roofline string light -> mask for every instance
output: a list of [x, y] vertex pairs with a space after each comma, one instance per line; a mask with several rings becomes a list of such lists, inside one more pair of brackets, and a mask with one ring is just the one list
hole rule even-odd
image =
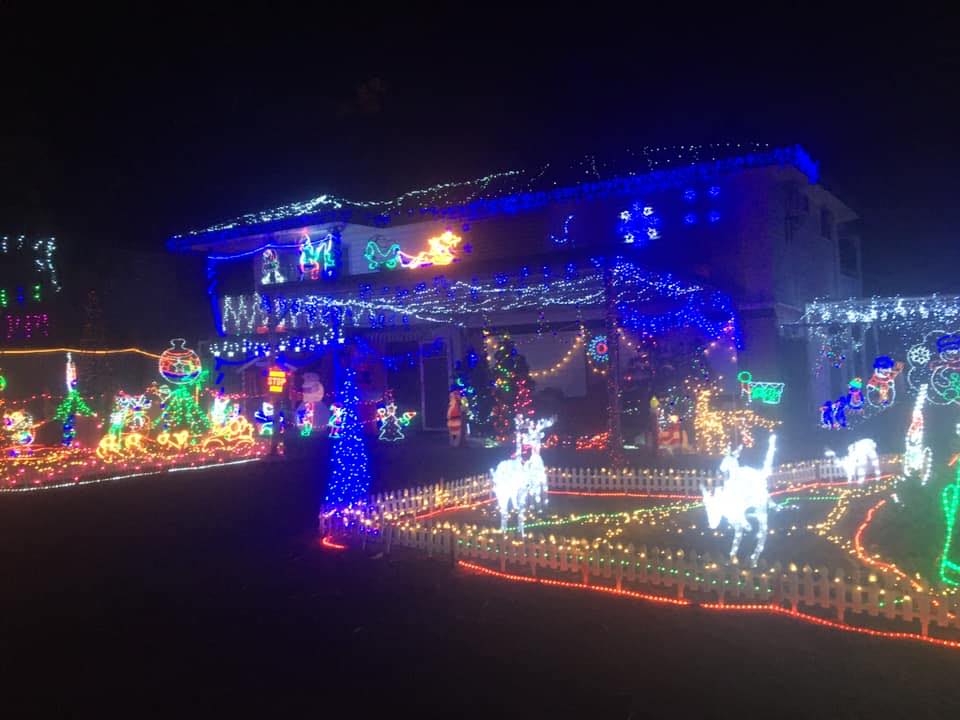
[[[585, 162], [565, 167], [549, 164], [529, 170], [509, 170], [466, 181], [441, 183], [425, 189], [411, 191], [392, 199], [381, 201], [353, 201], [326, 194], [301, 202], [243, 215], [205, 228], [174, 236], [167, 242], [170, 249], [184, 251], [198, 238], [212, 240], [240, 235], [254, 227], [295, 227], [297, 223], [347, 222], [383, 226], [395, 218], [417, 216], [429, 219], [475, 218], [534, 209], [554, 202], [572, 202], [598, 196], [640, 194], [701, 179], [705, 176], [739, 171], [746, 168], [791, 164], [815, 183], [818, 178], [818, 166], [799, 145], [777, 148], [761, 143], [719, 143], [706, 145], [687, 145], [667, 147], [648, 147], [626, 152], [620, 158], [598, 163], [593, 156], [587, 158], [594, 181], [582, 182]], [[610, 179], [600, 179], [601, 168]], [[558, 172], [566, 173], [565, 177], [558, 177]]]

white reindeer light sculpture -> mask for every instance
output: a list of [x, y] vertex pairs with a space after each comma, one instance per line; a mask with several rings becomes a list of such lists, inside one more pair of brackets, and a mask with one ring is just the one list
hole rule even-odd
[[751, 566], [756, 566], [765, 545], [768, 529], [768, 513], [770, 498], [767, 481], [771, 472], [777, 437], [771, 433], [763, 466], [759, 469], [739, 465], [739, 456], [742, 446], [735, 451], [726, 455], [720, 465], [720, 471], [725, 476], [723, 485], [711, 493], [701, 487], [709, 528], [716, 529], [725, 517], [734, 530], [734, 538], [730, 553], [731, 561], [735, 562], [744, 531], [751, 527], [748, 515], [752, 515], [757, 521], [756, 546], [750, 558]]
[[843, 469], [848, 482], [862, 484], [867, 477], [868, 467], [873, 466], [874, 480], [880, 480], [880, 464], [875, 441], [871, 439], [861, 439], [849, 445], [847, 455], [842, 458], [838, 457], [834, 451], [828, 449], [825, 454], [826, 457], [831, 458]]
[[[524, 530], [524, 516], [528, 501], [531, 496], [538, 505], [547, 502], [547, 481], [545, 467], [540, 453], [542, 446], [543, 430], [553, 425], [555, 419], [527, 420], [518, 415], [515, 420], [516, 432], [516, 446], [514, 456], [501, 462], [492, 471], [494, 492], [501, 517], [501, 531], [506, 531], [508, 518], [511, 506], [518, 516], [518, 531], [521, 535]], [[524, 457], [526, 452], [530, 453], [525, 461]]]

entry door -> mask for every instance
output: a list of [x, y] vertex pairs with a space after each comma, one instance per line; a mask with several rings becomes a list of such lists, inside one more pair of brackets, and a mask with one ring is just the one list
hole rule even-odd
[[450, 364], [448, 352], [448, 344], [444, 342], [421, 343], [420, 350], [421, 366], [421, 407], [424, 430], [446, 430], [446, 416], [450, 387]]

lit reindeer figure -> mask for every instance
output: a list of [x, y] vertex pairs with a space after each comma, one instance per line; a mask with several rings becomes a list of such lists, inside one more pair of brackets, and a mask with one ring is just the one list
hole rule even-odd
[[843, 469], [848, 482], [862, 484], [867, 477], [868, 468], [872, 465], [874, 472], [874, 480], [880, 480], [880, 464], [875, 441], [871, 439], [861, 439], [849, 445], [847, 455], [842, 458], [838, 457], [834, 451], [828, 449], [824, 455], [832, 460]]
[[752, 514], [757, 521], [756, 546], [750, 558], [751, 566], [755, 566], [765, 546], [768, 528], [768, 512], [770, 497], [767, 481], [771, 472], [777, 437], [771, 433], [763, 466], [759, 469], [739, 465], [739, 456], [742, 446], [735, 451], [726, 455], [720, 465], [720, 471], [724, 476], [724, 484], [711, 493], [701, 487], [709, 528], [716, 529], [725, 517], [735, 532], [730, 554], [731, 561], [735, 562], [744, 531], [751, 527], [747, 514]]
[[[525, 419], [519, 415], [515, 418], [515, 453], [509, 459], [501, 461], [492, 472], [494, 492], [501, 517], [501, 531], [506, 531], [508, 518], [511, 506], [518, 516], [518, 530], [521, 535], [524, 530], [524, 514], [529, 496], [533, 496], [537, 504], [546, 503], [547, 483], [545, 468], [541, 455], [543, 431], [554, 423], [553, 419], [534, 421]], [[525, 450], [529, 450], [529, 457], [524, 461]]]
[[[528, 495], [533, 496], [537, 504], [546, 504], [548, 490], [545, 466], [541, 456], [542, 443], [545, 429], [551, 427], [556, 422], [554, 418], [527, 421], [527, 433], [524, 439], [528, 442], [530, 453], [529, 459], [524, 463], [527, 476], [527, 486], [526, 491]], [[524, 444], [521, 440], [520, 452], [522, 457]]]

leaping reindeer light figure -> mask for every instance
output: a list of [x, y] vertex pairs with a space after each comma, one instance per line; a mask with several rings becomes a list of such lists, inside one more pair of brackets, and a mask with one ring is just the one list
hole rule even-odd
[[767, 481], [771, 472], [777, 437], [771, 433], [763, 466], [759, 469], [739, 465], [739, 456], [742, 446], [725, 456], [720, 466], [721, 473], [725, 476], [723, 485], [711, 493], [701, 487], [709, 528], [716, 529], [724, 517], [733, 528], [735, 532], [730, 554], [731, 561], [735, 562], [744, 531], [751, 527], [748, 515], [752, 514], [757, 521], [756, 546], [750, 558], [751, 566], [756, 566], [765, 545], [768, 528], [768, 512], [770, 497]]

